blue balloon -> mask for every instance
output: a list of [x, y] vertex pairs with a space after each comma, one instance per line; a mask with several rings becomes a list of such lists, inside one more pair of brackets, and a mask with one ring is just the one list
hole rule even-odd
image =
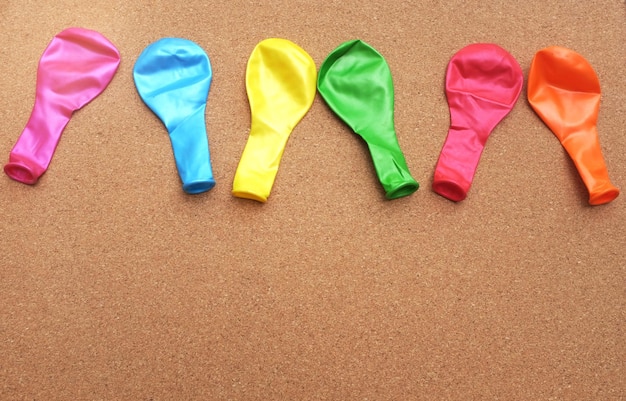
[[143, 101], [163, 122], [169, 134], [178, 171], [185, 193], [196, 194], [210, 190], [215, 184], [211, 166], [205, 119], [206, 104], [212, 78], [212, 70], [209, 58], [201, 47], [189, 40], [177, 38], [163, 38], [147, 46], [136, 61], [133, 72], [134, 81], [138, 92]]

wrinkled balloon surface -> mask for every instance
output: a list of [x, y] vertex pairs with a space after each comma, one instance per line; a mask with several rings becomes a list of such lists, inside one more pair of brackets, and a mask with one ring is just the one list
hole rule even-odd
[[599, 205], [611, 202], [619, 195], [619, 190], [610, 182], [607, 169], [598, 138], [597, 123], [601, 94], [600, 83], [591, 65], [579, 54], [563, 47], [553, 46], [541, 50], [534, 56], [529, 73], [528, 84], [528, 100], [534, 110], [552, 131], [569, 154], [589, 192], [589, 204]]
[[433, 183], [433, 191], [453, 201], [461, 201], [465, 199], [470, 188], [482, 153], [487, 140], [496, 126], [512, 109], [519, 97], [523, 81], [523, 73], [518, 63], [507, 51], [496, 45], [484, 43], [466, 46], [454, 55], [447, 66], [445, 87], [450, 113], [450, 127], [436, 166]]
[[388, 199], [394, 199], [409, 195], [416, 191], [419, 185], [411, 175], [397, 139], [394, 123], [394, 90], [391, 73], [384, 57], [368, 44], [360, 40], [352, 40], [342, 44], [330, 53], [321, 65], [318, 80], [318, 90], [331, 109], [356, 133], [367, 143], [378, 178], [384, 189]]
[[237, 197], [266, 202], [270, 194], [288, 138], [295, 127], [307, 113], [313, 102], [316, 92], [315, 84], [317, 73], [314, 61], [304, 50], [289, 40], [273, 38], [262, 41], [255, 47], [247, 63], [246, 76], [246, 88], [251, 110], [251, 126], [249, 136], [243, 152], [234, 178], [232, 194]]

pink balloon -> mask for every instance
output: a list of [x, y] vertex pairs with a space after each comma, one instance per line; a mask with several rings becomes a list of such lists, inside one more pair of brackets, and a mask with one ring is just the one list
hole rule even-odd
[[451, 122], [448, 134], [437, 164], [434, 176], [433, 191], [453, 201], [461, 201], [467, 196], [486, 141], [495, 127], [512, 109], [520, 94], [523, 81], [523, 73], [517, 61], [505, 50], [494, 44], [472, 44], [462, 49], [454, 55], [449, 63], [446, 75], [446, 94], [450, 110]]
[[63, 130], [69, 121], [74, 111], [80, 109], [103, 91], [112, 79], [120, 63], [120, 54], [113, 44], [98, 32], [79, 28], [69, 28], [56, 35], [45, 50], [40, 60], [37, 73], [36, 96], [30, 119], [10, 154], [9, 161], [4, 168], [5, 173], [13, 179], [28, 184], [34, 184], [47, 169]]

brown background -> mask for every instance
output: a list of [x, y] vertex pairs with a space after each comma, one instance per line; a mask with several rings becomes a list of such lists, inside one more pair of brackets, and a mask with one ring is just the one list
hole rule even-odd
[[[608, 206], [588, 207], [586, 190], [559, 142], [530, 109], [525, 94], [489, 139], [468, 198], [457, 205], [431, 192], [432, 174], [450, 122], [443, 86], [446, 65], [453, 53], [473, 42], [495, 42], [514, 54], [526, 74], [535, 51], [554, 44], [572, 48], [586, 57], [598, 72], [603, 92], [599, 126], [603, 150], [613, 183], [626, 190], [626, 6], [622, 0], [434, 1], [238, 1], [2, 0], [0, 6], [0, 152], [5, 160], [28, 119], [33, 104], [37, 61], [53, 36], [70, 25], [100, 31], [119, 48], [123, 61], [112, 83], [100, 97], [75, 114], [64, 133], [47, 174], [33, 187], [0, 177], [0, 400], [625, 400], [626, 214], [624, 194]], [[347, 39], [360, 38], [377, 48], [390, 64], [396, 88], [396, 129], [410, 169], [422, 187], [410, 197], [387, 202], [376, 178], [366, 146], [331, 113], [319, 96], [290, 138], [270, 200], [265, 204], [231, 197], [232, 179], [248, 135], [250, 117], [244, 83], [245, 64], [255, 44], [268, 37], [288, 38], [303, 47], [319, 65], [330, 51]], [[215, 72], [206, 115], [216, 186], [211, 192], [194, 196], [183, 194], [165, 129], [137, 95], [132, 79], [133, 62], [148, 44], [167, 35], [191, 39], [207, 50]]]

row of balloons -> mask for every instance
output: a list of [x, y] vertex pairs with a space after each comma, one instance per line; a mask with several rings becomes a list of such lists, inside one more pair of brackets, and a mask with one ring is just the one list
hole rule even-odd
[[[267, 202], [289, 134], [309, 110], [318, 91], [334, 112], [367, 143], [379, 179], [389, 200], [412, 194], [419, 186], [410, 173], [397, 139], [394, 124], [394, 89], [388, 64], [381, 54], [362, 40], [346, 41], [330, 53], [317, 71], [314, 61], [302, 48], [285, 39], [272, 38], [260, 42], [254, 49], [248, 61], [245, 78], [251, 113], [250, 133], [234, 177], [233, 196]], [[112, 79], [120, 63], [120, 55], [115, 46], [100, 33], [82, 28], [69, 28], [56, 35], [45, 50], [38, 65], [35, 103], [28, 123], [12, 150], [4, 170], [10, 178], [33, 185], [47, 169], [62, 133], [72, 114], [100, 94]], [[495, 44], [482, 43], [467, 46], [453, 56], [447, 67], [445, 89], [452, 121], [434, 172], [433, 191], [453, 201], [461, 201], [467, 196], [486, 141], [495, 127], [513, 108], [521, 92], [523, 81], [522, 69], [512, 55]], [[212, 79], [212, 70], [208, 56], [200, 46], [186, 39], [163, 38], [147, 46], [135, 62], [133, 73], [136, 88], [143, 101], [163, 122], [169, 134], [178, 172], [185, 192], [195, 194], [210, 190], [214, 185], [205, 120], [206, 103]], [[582, 56], [571, 50], [556, 46], [539, 50], [533, 59], [528, 76], [528, 99], [534, 110], [558, 138], [574, 162], [589, 192], [589, 204], [596, 205], [608, 203], [618, 196], [619, 190], [611, 184], [598, 140], [596, 125], [600, 99], [600, 86], [594, 70]]]

